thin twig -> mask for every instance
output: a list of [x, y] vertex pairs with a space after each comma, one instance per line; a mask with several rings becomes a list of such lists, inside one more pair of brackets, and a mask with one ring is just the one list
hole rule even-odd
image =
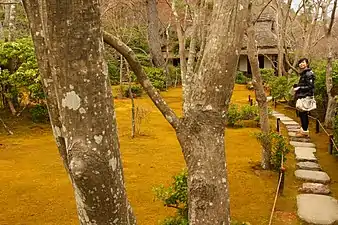
[[13, 135], [14, 134], [8, 127], [2, 119], [1, 117], [0, 120], [3, 126], [8, 133], [9, 135]]

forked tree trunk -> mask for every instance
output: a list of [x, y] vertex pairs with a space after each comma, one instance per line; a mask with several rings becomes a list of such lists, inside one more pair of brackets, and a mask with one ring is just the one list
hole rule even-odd
[[196, 73], [192, 74], [191, 81], [186, 83], [190, 88], [183, 90], [183, 97], [187, 103], [183, 109], [184, 117], [180, 119], [165, 102], [151, 84], [132, 50], [115, 37], [104, 31], [104, 40], [118, 51], [124, 55], [139, 81], [151, 99], [175, 130], [188, 168], [188, 187], [189, 225], [212, 225], [219, 224], [230, 225], [230, 209], [227, 176], [225, 158], [225, 145], [224, 134], [226, 119], [226, 115], [232, 94], [234, 85], [239, 54], [243, 36], [247, 9], [234, 0], [230, 1], [215, 0], [210, 24], [210, 32], [206, 39], [206, 46], [201, 64]]
[[324, 17], [324, 28], [327, 47], [327, 55], [326, 78], [326, 87], [328, 99], [328, 103], [325, 117], [325, 121], [324, 125], [329, 128], [333, 127], [336, 110], [337, 104], [336, 99], [332, 92], [333, 92], [333, 82], [332, 69], [333, 53], [332, 44], [333, 40], [332, 35], [332, 28], [334, 23], [337, 4], [337, 0], [334, 0], [334, 2], [333, 9], [331, 14], [331, 18], [328, 18], [327, 13], [331, 1], [327, 0], [327, 1], [322, 8]]
[[[251, 13], [251, 5], [250, 3], [249, 11], [249, 15], [247, 32], [248, 38], [247, 46], [248, 52], [248, 57], [250, 62], [253, 79], [253, 83], [255, 91], [256, 99], [258, 103], [259, 108], [260, 122], [261, 131], [265, 134], [269, 134], [269, 126], [268, 107], [267, 98], [265, 93], [260, 71], [259, 67], [257, 42], [255, 39], [256, 35], [255, 34], [255, 23], [253, 20]], [[262, 159], [261, 164], [262, 168], [267, 170], [271, 168], [270, 157], [271, 159], [271, 150], [270, 146], [262, 146]]]
[[66, 169], [73, 185], [80, 225], [97, 224], [101, 225], [114, 224], [121, 224], [132, 225], [136, 224], [125, 190], [122, 163], [120, 156], [115, 114], [107, 67], [103, 57], [103, 46], [100, 17], [99, 1], [87, 1], [73, 2], [65, 0], [24, 0], [24, 6], [29, 19], [40, 71], [46, 94], [52, 128]]

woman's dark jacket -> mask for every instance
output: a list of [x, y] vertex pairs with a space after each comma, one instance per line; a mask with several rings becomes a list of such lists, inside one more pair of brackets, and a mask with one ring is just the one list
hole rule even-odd
[[304, 98], [308, 96], [312, 97], [313, 95], [314, 97], [314, 88], [315, 76], [311, 69], [309, 68], [308, 68], [303, 71], [302, 71], [300, 75], [300, 79], [297, 85], [298, 88], [299, 86], [299, 89], [297, 90], [295, 95], [296, 99]]

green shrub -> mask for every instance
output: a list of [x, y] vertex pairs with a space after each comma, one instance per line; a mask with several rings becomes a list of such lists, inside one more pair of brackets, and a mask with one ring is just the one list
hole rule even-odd
[[278, 77], [273, 80], [271, 84], [271, 94], [274, 99], [278, 100], [285, 99], [289, 100], [293, 97], [291, 96], [290, 95], [290, 91], [294, 84], [297, 83], [298, 79], [297, 77], [291, 77], [288, 79], [287, 77], [283, 76], [282, 77]]
[[[173, 177], [173, 183], [168, 188], [164, 188], [162, 185], [153, 189], [156, 199], [160, 200], [165, 204], [163, 205], [167, 207], [174, 206], [177, 210], [176, 215], [165, 218], [161, 223], [161, 225], [189, 225], [188, 216], [188, 183], [187, 185], [188, 174], [186, 169], [179, 174]], [[247, 222], [243, 222], [233, 221], [232, 220], [231, 225], [251, 225]]]
[[116, 85], [120, 83], [119, 64], [119, 62], [115, 60], [111, 60], [107, 62], [108, 66], [108, 72], [110, 80], [112, 85]]
[[176, 82], [176, 84], [181, 84], [181, 72], [180, 67], [176, 67], [172, 65], [168, 65], [168, 69], [170, 81], [172, 86], [175, 84], [175, 80]]
[[261, 75], [263, 82], [267, 84], [271, 84], [276, 78], [274, 69], [260, 69]]
[[246, 120], [254, 120], [259, 114], [259, 110], [257, 106], [255, 106], [245, 105], [241, 107], [241, 119]]
[[290, 150], [287, 143], [286, 139], [281, 135], [278, 134], [274, 132], [271, 132], [267, 134], [262, 132], [258, 133], [256, 133], [256, 137], [259, 142], [264, 149], [271, 149], [271, 155], [270, 162], [272, 166], [272, 170], [279, 171], [281, 164], [282, 158], [284, 163], [285, 163], [287, 159], [286, 156], [289, 152]]
[[[132, 85], [131, 87], [131, 91], [133, 95], [133, 97], [140, 97], [142, 96], [143, 90], [141, 86], [139, 85]], [[130, 98], [129, 91], [129, 87], [127, 86], [123, 86], [123, 97], [125, 97]]]
[[166, 78], [164, 70], [159, 68], [149, 67], [144, 67], [144, 69], [149, 79], [155, 88], [156, 88], [161, 91], [165, 90], [166, 88]]
[[238, 71], [236, 77], [235, 83], [238, 84], [247, 84], [247, 83], [249, 80], [250, 79], [246, 77], [242, 72]]
[[187, 180], [188, 174], [186, 169], [179, 174], [173, 177], [173, 183], [167, 189], [162, 185], [153, 189], [154, 192], [157, 199], [163, 202], [164, 206], [169, 207], [176, 207], [177, 211], [175, 216], [166, 218], [162, 223], [164, 225], [188, 225], [188, 187]]
[[32, 117], [33, 122], [40, 123], [47, 123], [49, 120], [49, 116], [47, 106], [44, 104], [38, 104], [36, 105], [30, 109], [31, 119]]
[[234, 104], [230, 104], [227, 114], [227, 125], [231, 127], [240, 126], [239, 122], [241, 121], [242, 117], [241, 112], [238, 106], [239, 105]]

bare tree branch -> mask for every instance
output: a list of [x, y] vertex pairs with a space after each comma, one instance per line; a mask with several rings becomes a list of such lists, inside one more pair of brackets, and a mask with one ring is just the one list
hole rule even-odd
[[172, 109], [171, 109], [153, 86], [149, 80], [137, 58], [134, 52], [125, 44], [117, 38], [104, 30], [103, 35], [104, 42], [108, 44], [118, 51], [119, 53], [123, 55], [128, 62], [130, 66], [134, 72], [139, 82], [147, 93], [148, 95], [163, 115], [166, 119], [172, 126], [174, 129], [178, 129], [180, 124], [180, 120]]
[[332, 10], [330, 23], [328, 29], [328, 31], [331, 35], [333, 25], [334, 23], [335, 18], [335, 14], [337, 6], [337, 0], [335, 0], [333, 6], [333, 10]]
[[3, 126], [8, 133], [9, 135], [13, 135], [13, 133], [8, 127], [2, 119], [0, 117], [0, 120]]
[[253, 22], [253, 24], [257, 24], [256, 23], [264, 11], [269, 5], [273, 0], [269, 0], [269, 1], [262, 9], [257, 17]]

